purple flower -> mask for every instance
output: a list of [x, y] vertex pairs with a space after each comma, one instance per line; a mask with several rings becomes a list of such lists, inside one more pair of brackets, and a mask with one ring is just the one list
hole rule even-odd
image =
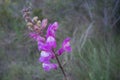
[[[47, 32], [46, 37], [42, 37], [40, 36], [42, 35], [43, 36], [42, 32], [44, 31], [42, 31], [47, 25], [47, 19], [43, 19], [41, 25], [41, 27], [40, 27], [36, 25], [34, 25], [34, 29], [36, 30], [35, 32], [31, 32], [30, 35], [30, 37], [37, 41], [38, 46], [38, 50], [41, 51], [40, 57], [39, 58], [39, 62], [43, 63], [42, 64], [43, 69], [46, 71], [50, 71], [52, 69], [56, 69], [58, 68], [58, 64], [51, 63], [50, 61], [56, 57], [58, 56], [55, 56], [56, 52], [53, 52], [54, 48], [58, 47], [57, 46], [55, 36], [56, 38], [56, 32], [58, 28], [58, 22], [54, 22], [53, 24], [50, 24], [47, 30]], [[65, 52], [71, 52], [72, 48], [71, 50], [70, 42], [70, 38], [67, 38], [63, 41], [62, 46], [57, 52], [59, 56], [60, 55], [61, 55]], [[40, 34], [39, 32], [40, 32], [41, 29], [41, 35]]]
[[48, 36], [46, 41], [46, 45], [52, 48], [56, 48], [56, 41], [54, 37], [50, 36]]
[[57, 51], [58, 55], [61, 55], [66, 51], [62, 48], [61, 48]]
[[55, 69], [55, 71], [58, 67], [58, 64], [56, 64], [48, 62], [44, 62], [43, 64], [42, 62], [42, 66], [45, 71], [50, 71], [51, 69]]
[[62, 44], [62, 48], [61, 48], [57, 51], [58, 55], [60, 55], [64, 53], [66, 51], [67, 52], [71, 52], [72, 48], [71, 50], [70, 42], [70, 38], [66, 38], [63, 42]]
[[41, 55], [39, 59], [40, 62], [44, 62], [49, 61], [52, 57], [52, 53], [47, 51], [41, 51]]
[[41, 26], [43, 30], [47, 25], [48, 21], [47, 19], [43, 19], [41, 23]]
[[72, 48], [71, 50], [70, 39], [71, 38], [67, 38], [63, 41], [62, 48], [67, 52], [71, 52]]
[[39, 41], [37, 42], [38, 44], [38, 50], [40, 51], [45, 49], [47, 49], [43, 47], [45, 44], [43, 42]]
[[50, 24], [47, 30], [47, 34], [46, 37], [51, 36], [55, 37], [55, 33], [58, 28], [58, 23], [56, 22], [52, 23], [54, 24]]
[[51, 29], [51, 24], [50, 24], [47, 30], [47, 32], [46, 37], [51, 36], [55, 37], [55, 31]]
[[38, 35], [36, 33], [32, 32], [28, 34], [31, 35], [29, 36], [35, 40], [37, 39]]
[[46, 51], [50, 51], [51, 49], [51, 47], [47, 44], [40, 41], [38, 41], [38, 50], [41, 51], [41, 50]]
[[56, 41], [54, 37], [50, 36], [49, 36], [44, 44], [42, 41], [38, 41], [38, 50], [42, 50], [49, 51], [53, 48], [56, 48]]
[[39, 35], [39, 34], [32, 32], [30, 34], [29, 32], [30, 37], [37, 41], [41, 41], [44, 42], [45, 40], [46, 39], [40, 36]]
[[51, 29], [55, 31], [58, 29], [58, 22], [54, 22], [51, 26]]

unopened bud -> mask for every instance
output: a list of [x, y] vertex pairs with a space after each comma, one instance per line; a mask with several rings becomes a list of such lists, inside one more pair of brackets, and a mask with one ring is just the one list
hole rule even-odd
[[39, 19], [36, 24], [38, 24], [36, 25], [40, 27], [41, 25], [41, 21]]
[[42, 29], [43, 29], [47, 26], [48, 20], [47, 19], [43, 19], [41, 25]]
[[36, 16], [34, 17], [33, 17], [32, 21], [35, 22], [39, 21], [38, 20], [38, 17]]
[[33, 25], [30, 21], [29, 23], [28, 21], [27, 26], [31, 26], [32, 28]]

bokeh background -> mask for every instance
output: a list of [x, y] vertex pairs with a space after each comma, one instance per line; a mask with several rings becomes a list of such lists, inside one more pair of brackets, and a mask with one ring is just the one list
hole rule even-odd
[[38, 62], [38, 60], [40, 53], [37, 49], [37, 43], [30, 38], [29, 37], [28, 28], [27, 30], [26, 23], [22, 16], [21, 10], [25, 7], [30, 7], [31, 9], [31, 17], [37, 16], [40, 18], [38, 19], [48, 18], [49, 22], [49, 23], [53, 23], [54, 21], [58, 21], [59, 23], [59, 28], [57, 34], [58, 47], [62, 46], [61, 45], [62, 40], [63, 41], [65, 37], [71, 37], [72, 52], [68, 54], [68, 53], [63, 54], [65, 55], [60, 56], [61, 63], [65, 63], [64, 64], [63, 66], [66, 72], [68, 79], [69, 80], [120, 80], [120, 0], [0, 0], [0, 80], [63, 80], [63, 75], [60, 69], [56, 70], [53, 70], [49, 72], [45, 72], [42, 68], [41, 63]]

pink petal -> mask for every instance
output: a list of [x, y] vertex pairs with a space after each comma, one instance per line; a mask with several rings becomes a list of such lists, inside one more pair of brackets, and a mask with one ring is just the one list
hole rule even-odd
[[29, 32], [30, 37], [36, 40], [38, 35], [35, 33], [31, 32], [30, 34]]
[[37, 33], [32, 32], [28, 34], [31, 36], [30, 37], [37, 41], [41, 41], [44, 42], [45, 40], [45, 38], [38, 35]]
[[47, 26], [48, 20], [47, 19], [43, 19], [41, 25], [42, 29], [43, 29]]
[[41, 41], [38, 41], [38, 50], [41, 51], [41, 50], [48, 51], [52, 48], [51, 47]]
[[60, 48], [57, 52], [58, 55], [61, 55], [66, 51], [62, 48]]
[[47, 30], [47, 34], [46, 37], [51, 36], [55, 37], [55, 31], [50, 27], [53, 25], [50, 24]]
[[49, 36], [46, 41], [46, 44], [51, 47], [56, 48], [56, 41], [54, 37], [50, 36]]
[[39, 60], [39, 62], [45, 62], [51, 60], [48, 58], [44, 57], [40, 57]]
[[50, 52], [46, 51], [41, 51], [41, 57], [48, 57], [52, 54]]
[[51, 68], [53, 69], [57, 69], [58, 68], [58, 64], [51, 64]]
[[40, 62], [44, 62], [49, 61], [52, 57], [50, 52], [46, 51], [41, 51], [41, 54], [39, 60]]
[[50, 63], [42, 63], [42, 66], [45, 71], [50, 71], [51, 69]]
[[38, 36], [36, 40], [39, 41], [45, 42], [45, 38], [40, 36]]
[[44, 70], [46, 71], [50, 71], [52, 69], [57, 69], [58, 68], [58, 64], [51, 63], [47, 62], [46, 62], [42, 64]]
[[70, 52], [71, 52], [72, 48], [71, 50], [70, 39], [71, 38], [66, 38], [63, 42], [62, 47], [65, 51]]
[[58, 22], [54, 22], [53, 24], [50, 24], [47, 30], [47, 34], [46, 37], [51, 36], [55, 37], [56, 30], [58, 29]]
[[58, 28], [58, 22], [54, 22], [51, 27], [51, 30], [52, 28], [55, 32]]

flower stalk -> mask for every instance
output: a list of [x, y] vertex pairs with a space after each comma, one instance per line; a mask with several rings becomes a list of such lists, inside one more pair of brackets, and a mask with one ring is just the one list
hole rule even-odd
[[[30, 34], [30, 37], [36, 41], [38, 45], [38, 49], [41, 53], [39, 58], [39, 62], [43, 63], [42, 64], [42, 66], [45, 71], [49, 71], [53, 69], [53, 70], [57, 70], [58, 66], [60, 68], [64, 76], [65, 80], [67, 80], [67, 77], [63, 68], [58, 57], [59, 56], [63, 54], [65, 52], [69, 52], [67, 53], [71, 52], [72, 48], [71, 50], [70, 39], [71, 38], [67, 38], [63, 41], [62, 46], [63, 47], [59, 48], [56, 52], [55, 49], [57, 46], [56, 41], [57, 43], [56, 38], [56, 32], [58, 28], [59, 27], [58, 22], [54, 22], [53, 24], [49, 24], [48, 28], [46, 29], [48, 30], [44, 29], [47, 27], [48, 22], [48, 20], [47, 19], [43, 19], [42, 21], [38, 19], [38, 17], [36, 16], [32, 18], [30, 16], [29, 8], [25, 8], [24, 10], [23, 8], [23, 16], [26, 22], [27, 22], [27, 26], [30, 31], [29, 36]], [[57, 63], [51, 63], [51, 60], [55, 59], [56, 59]], [[46, 31], [46, 34], [42, 33], [45, 31]]]
[[56, 60], [64, 76], [65, 80], [67, 80], [67, 77], [63, 67], [62, 66], [59, 59], [57, 54], [55, 52], [53, 48], [53, 52], [55, 55]]

